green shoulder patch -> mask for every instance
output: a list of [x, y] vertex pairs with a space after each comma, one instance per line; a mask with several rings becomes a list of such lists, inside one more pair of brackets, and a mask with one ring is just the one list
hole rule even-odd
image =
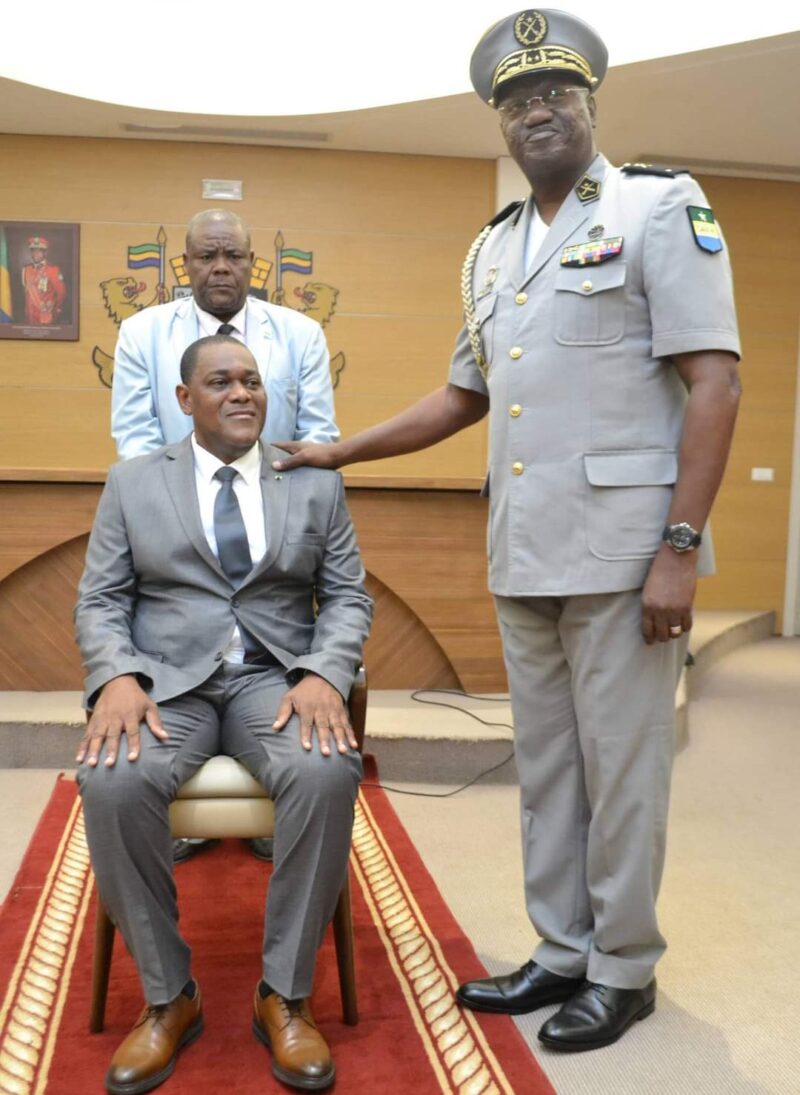
[[711, 253], [716, 253], [722, 251], [723, 245], [718, 225], [710, 208], [691, 206], [687, 206], [687, 212], [695, 241], [702, 250]]

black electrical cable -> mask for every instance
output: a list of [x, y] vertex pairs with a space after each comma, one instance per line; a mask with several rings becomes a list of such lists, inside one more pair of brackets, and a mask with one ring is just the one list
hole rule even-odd
[[[490, 697], [467, 693], [457, 689], [418, 689], [411, 693], [411, 699], [418, 703], [446, 708], [458, 711], [486, 726], [507, 728], [513, 731], [513, 726], [505, 723], [488, 721], [456, 704], [439, 700], [421, 699], [422, 694], [452, 695], [467, 699], [477, 700], [485, 702], [508, 703], [508, 697]], [[377, 788], [393, 793], [420, 797], [443, 798], [451, 797], [467, 789], [483, 778], [505, 766], [514, 756], [514, 746], [503, 760], [489, 768], [480, 772], [466, 783], [450, 791], [441, 793], [412, 791], [389, 786], [380, 782], [372, 783], [361, 783], [364, 788]]]

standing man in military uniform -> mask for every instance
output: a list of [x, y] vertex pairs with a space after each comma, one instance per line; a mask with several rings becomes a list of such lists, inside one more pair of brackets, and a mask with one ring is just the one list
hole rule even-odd
[[740, 391], [737, 370], [739, 348], [730, 271], [721, 233], [703, 193], [689, 175], [640, 165], [616, 169], [594, 148], [595, 93], [607, 70], [607, 50], [593, 28], [563, 12], [541, 9], [512, 14], [487, 30], [472, 56], [471, 79], [480, 97], [497, 111], [508, 149], [532, 187], [527, 201], [500, 214], [476, 239], [464, 269], [465, 325], [457, 339], [448, 384], [392, 420], [336, 445], [302, 450], [276, 467], [308, 462], [339, 465], [423, 448], [490, 414], [490, 587], [496, 600], [514, 714], [528, 912], [541, 940], [531, 960], [510, 975], [469, 982], [457, 991], [461, 1004], [480, 1010], [522, 1014], [555, 1002], [563, 1005], [538, 1033], [546, 1046], [582, 1051], [609, 1044], [655, 1009], [655, 965], [665, 947], [654, 909], [662, 873], [674, 736], [674, 692], [687, 649], [696, 579], [713, 567], [705, 524], [726, 464]]
[[47, 258], [49, 243], [43, 236], [30, 237], [27, 242], [31, 253], [31, 263], [24, 265], [22, 269], [22, 282], [24, 291], [25, 311], [25, 324], [41, 326], [57, 324], [66, 298], [66, 289], [63, 276], [59, 267], [48, 263]]

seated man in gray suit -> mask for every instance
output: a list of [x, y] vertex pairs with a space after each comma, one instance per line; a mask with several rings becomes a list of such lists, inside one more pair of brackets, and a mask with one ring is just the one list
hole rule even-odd
[[199, 1036], [203, 1025], [200, 990], [192, 977], [189, 948], [179, 934], [167, 807], [179, 788], [207, 758], [223, 752], [240, 760], [266, 788], [276, 807], [275, 867], [268, 893], [262, 979], [255, 994], [255, 1034], [272, 1052], [272, 1071], [282, 1082], [311, 1091], [331, 1085], [335, 1071], [327, 1045], [315, 1027], [308, 1004], [317, 950], [344, 881], [361, 763], [345, 706], [369, 628], [371, 605], [339, 474], [310, 468], [280, 475], [270, 469], [277, 452], [259, 441], [266, 414], [266, 395], [256, 362], [247, 347], [225, 335], [197, 340], [183, 355], [177, 398], [183, 412], [194, 419], [193, 435], [111, 469], [95, 518], [75, 615], [77, 638], [87, 672], [85, 702], [93, 712], [77, 757], [90, 852], [99, 890], [137, 965], [147, 1004], [136, 1025], [114, 1055], [105, 1083], [111, 1095], [138, 1095], [157, 1086], [172, 1073], [179, 1050]]
[[[120, 459], [127, 460], [183, 438], [191, 432], [192, 421], [182, 414], [174, 395], [182, 353], [189, 344], [206, 335], [225, 332], [247, 346], [256, 359], [269, 401], [262, 439], [266, 444], [281, 437], [320, 442], [337, 440], [328, 348], [320, 325], [300, 312], [257, 299], [250, 293], [254, 257], [248, 228], [232, 210], [209, 209], [195, 214], [187, 226], [184, 261], [192, 296], [141, 310], [122, 322], [116, 347], [112, 393], [111, 429]], [[175, 862], [182, 862], [213, 842], [181, 839], [173, 843]], [[272, 839], [261, 837], [249, 842], [254, 854], [263, 859], [272, 859]]]

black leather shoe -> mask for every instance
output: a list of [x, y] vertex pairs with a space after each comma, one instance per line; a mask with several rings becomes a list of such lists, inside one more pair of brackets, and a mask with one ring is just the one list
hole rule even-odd
[[204, 840], [198, 839], [178, 838], [173, 840], [173, 863], [177, 865], [187, 861], [199, 853], [209, 849], [215, 846], [219, 843], [219, 839]]
[[574, 994], [584, 982], [582, 978], [569, 978], [553, 973], [532, 960], [511, 974], [468, 982], [460, 986], [456, 994], [458, 1002], [474, 1010], [512, 1014], [525, 1014], [547, 1005], [564, 1001]]
[[634, 1022], [645, 1018], [655, 1011], [656, 982], [655, 978], [643, 989], [622, 989], [588, 982], [551, 1018], [540, 1029], [538, 1037], [548, 1047], [568, 1051], [584, 1051], [608, 1045], [618, 1040]]
[[248, 840], [247, 842], [251, 852], [255, 857], [263, 861], [272, 862], [273, 858], [273, 838], [269, 837], [258, 837]]

